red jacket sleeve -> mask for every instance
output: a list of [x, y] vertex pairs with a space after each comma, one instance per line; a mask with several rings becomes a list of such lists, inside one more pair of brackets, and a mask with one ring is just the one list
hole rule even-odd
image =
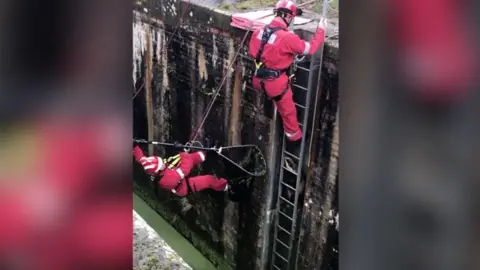
[[135, 148], [133, 150], [133, 154], [135, 158], [138, 163], [141, 163], [140, 159], [146, 156], [144, 155], [143, 151], [139, 148], [141, 147], [135, 146]]
[[260, 31], [260, 29], [256, 29], [252, 34], [249, 43], [249, 53], [251, 57], [255, 58], [257, 53], [258, 53], [259, 48], [260, 44], [256, 39], [257, 36]]
[[325, 37], [325, 32], [323, 28], [318, 27], [316, 32], [311, 40], [309, 41], [302, 40], [299, 36], [293, 33], [289, 33], [284, 39], [287, 50], [291, 53], [298, 55], [311, 55], [315, 53], [320, 47], [324, 41]]
[[199, 151], [189, 154], [189, 156], [192, 160], [192, 166], [195, 166], [200, 164], [204, 162], [202, 161], [205, 161], [206, 155], [206, 153], [202, 151]]
[[179, 167], [178, 169], [177, 167], [177, 172], [179, 173], [182, 178], [184, 178], [189, 175], [193, 167], [193, 161], [189, 154], [184, 152], [182, 152], [181, 154], [180, 152], [181, 161]]

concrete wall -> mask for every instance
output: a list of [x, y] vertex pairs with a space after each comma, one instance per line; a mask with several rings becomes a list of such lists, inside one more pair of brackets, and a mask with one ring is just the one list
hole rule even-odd
[[[267, 157], [267, 164], [270, 158], [268, 147], [273, 137], [272, 104], [264, 95], [250, 88], [244, 78], [253, 65], [246, 55], [246, 45], [230, 70], [226, 70], [239, 46], [244, 31], [229, 28], [230, 18], [222, 12], [197, 5], [191, 5], [170, 45], [166, 46], [181, 14], [187, 3], [179, 1], [155, 1], [139, 6], [134, 19], [134, 70], [133, 79], [135, 91], [142, 90], [134, 100], [134, 136], [168, 142], [178, 141], [186, 142], [199, 124], [214, 90], [218, 87], [223, 76], [227, 74], [226, 81], [197, 140], [207, 144], [256, 144]], [[265, 219], [264, 212], [267, 177], [254, 179], [250, 196], [242, 203], [231, 203], [224, 194], [207, 191], [181, 199], [168, 192], [160, 191], [155, 195], [148, 179], [136, 163], [134, 169], [134, 191], [188, 239], [209, 259], [220, 269], [261, 269], [262, 231]], [[339, 52], [333, 47], [324, 51], [333, 60], [324, 62], [324, 87], [330, 94], [322, 96], [323, 107], [328, 107], [327, 112], [318, 117], [319, 141], [328, 141], [328, 129], [333, 127], [324, 124], [336, 108], [336, 93], [336, 64]], [[215, 173], [219, 176], [241, 176], [241, 172], [210, 155], [201, 170], [206, 173]], [[329, 155], [322, 152], [312, 164], [318, 171], [323, 171], [322, 162]], [[319, 187], [310, 183], [306, 188], [307, 194], [314, 194]], [[148, 151], [163, 154], [171, 149], [153, 148]], [[325, 143], [317, 143], [314, 148], [317, 153], [325, 147]], [[321, 173], [314, 176], [316, 182], [325, 181]], [[307, 232], [311, 223], [305, 223], [301, 230]], [[307, 245], [304, 249], [315, 252]], [[319, 217], [316, 213], [310, 217]]]

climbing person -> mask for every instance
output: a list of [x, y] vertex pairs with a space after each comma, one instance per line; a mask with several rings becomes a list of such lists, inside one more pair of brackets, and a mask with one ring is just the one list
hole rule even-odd
[[267, 96], [274, 101], [283, 122], [285, 134], [290, 141], [298, 141], [302, 136], [302, 132], [298, 123], [296, 109], [293, 99], [293, 95], [290, 83], [291, 79], [287, 73], [294, 60], [296, 55], [312, 55], [319, 49], [325, 38], [325, 30], [321, 27], [324, 23], [320, 23], [312, 39], [308, 42], [303, 40], [297, 35], [289, 31], [288, 28], [295, 16], [301, 14], [301, 9], [298, 9], [293, 1], [281, 0], [276, 5], [274, 10], [275, 16], [271, 23], [264, 28], [254, 31], [250, 40], [249, 47], [249, 52], [255, 61], [255, 70], [253, 76], [252, 84], [254, 88], [265, 91]]
[[217, 177], [212, 175], [204, 175], [193, 177], [189, 177], [190, 171], [196, 166], [205, 161], [206, 153], [202, 151], [194, 152], [192, 153], [182, 152], [177, 155], [167, 159], [163, 159], [158, 156], [145, 156], [139, 146], [135, 146], [133, 152], [136, 161], [141, 164], [147, 174], [155, 176], [158, 180], [157, 184], [161, 189], [169, 190], [177, 196], [185, 196], [192, 192], [198, 192], [210, 188], [217, 191], [226, 191], [229, 189], [229, 185], [226, 179]]

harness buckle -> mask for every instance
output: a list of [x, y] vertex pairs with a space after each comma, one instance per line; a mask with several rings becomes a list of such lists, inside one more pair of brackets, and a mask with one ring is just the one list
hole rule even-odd
[[255, 60], [254, 64], [255, 64], [254, 76], [257, 76], [259, 69], [262, 67], [263, 63], [264, 62], [256, 62]]

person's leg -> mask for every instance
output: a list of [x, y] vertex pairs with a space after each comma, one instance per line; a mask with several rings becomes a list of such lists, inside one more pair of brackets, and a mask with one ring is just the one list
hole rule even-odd
[[226, 191], [228, 186], [228, 183], [226, 179], [222, 178], [218, 178], [212, 175], [203, 175], [201, 176], [191, 177], [188, 179], [191, 189], [192, 192], [197, 192], [210, 188], [217, 191]]
[[186, 177], [185, 179], [183, 179], [179, 187], [175, 190], [168, 190], [170, 191], [177, 196], [182, 197], [187, 196], [189, 190], [187, 186], [188, 180]]
[[[290, 141], [298, 141], [302, 136], [302, 132], [299, 126], [297, 116], [297, 112], [295, 104], [293, 100], [293, 93], [289, 83], [288, 77], [282, 75], [280, 78], [272, 80], [265, 80], [264, 85], [266, 94], [269, 98], [273, 98], [281, 94], [286, 87], [289, 88], [280, 101], [274, 102], [281, 117], [283, 123], [285, 134]], [[261, 88], [260, 80], [254, 77], [252, 81], [252, 84], [256, 89]]]
[[299, 125], [297, 117], [297, 113], [295, 104], [293, 100], [293, 95], [291, 87], [285, 94], [280, 101], [275, 102], [278, 111], [282, 119], [284, 128], [285, 134], [290, 141], [296, 141], [302, 138], [302, 132]]

